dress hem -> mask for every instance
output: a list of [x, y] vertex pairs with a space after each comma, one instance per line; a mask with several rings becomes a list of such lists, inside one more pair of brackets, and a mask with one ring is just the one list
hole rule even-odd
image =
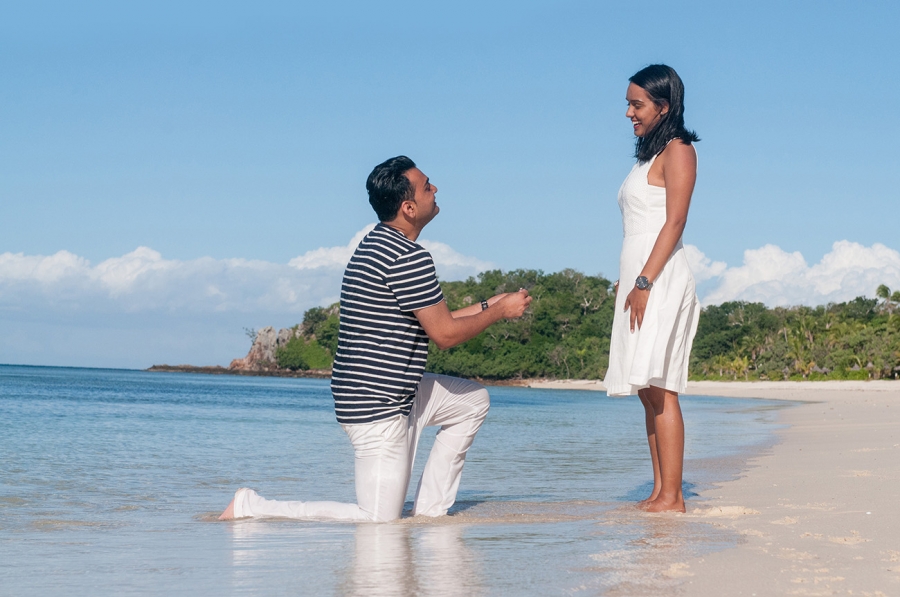
[[606, 392], [608, 396], [620, 397], [624, 397], [638, 394], [639, 390], [647, 388], [651, 386], [660, 388], [674, 393], [681, 394], [686, 390], [686, 384], [679, 384], [665, 383], [656, 383], [664, 380], [655, 379], [651, 379], [648, 383], [641, 385], [628, 384], [611, 387], [607, 387]]

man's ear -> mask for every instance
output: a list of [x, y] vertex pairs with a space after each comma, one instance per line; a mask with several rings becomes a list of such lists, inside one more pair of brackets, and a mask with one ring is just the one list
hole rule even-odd
[[417, 211], [417, 206], [414, 201], [406, 200], [401, 203], [400, 212], [407, 217], [411, 219], [415, 219]]

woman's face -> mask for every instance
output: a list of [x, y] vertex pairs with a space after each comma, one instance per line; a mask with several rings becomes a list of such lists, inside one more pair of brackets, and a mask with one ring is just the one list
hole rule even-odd
[[630, 83], [627, 90], [626, 97], [628, 108], [626, 112], [626, 117], [632, 121], [635, 136], [639, 137], [643, 137], [651, 131], [656, 125], [662, 116], [668, 112], [668, 105], [665, 105], [661, 108], [655, 104], [644, 89], [634, 83]]

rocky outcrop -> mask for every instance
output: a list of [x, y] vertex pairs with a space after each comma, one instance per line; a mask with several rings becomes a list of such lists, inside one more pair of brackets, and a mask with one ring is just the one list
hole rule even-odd
[[271, 371], [278, 370], [276, 359], [276, 350], [285, 345], [296, 336], [302, 335], [298, 328], [281, 328], [277, 333], [273, 327], [269, 326], [259, 330], [248, 354], [243, 358], [233, 360], [228, 368], [233, 371]]
[[279, 330], [276, 339], [276, 348], [279, 348], [287, 344], [295, 335], [295, 329], [283, 329], [285, 328]]

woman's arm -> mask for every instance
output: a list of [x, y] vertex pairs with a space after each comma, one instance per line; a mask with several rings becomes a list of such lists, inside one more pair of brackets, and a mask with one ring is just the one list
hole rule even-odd
[[[665, 149], [654, 164], [660, 163], [662, 176], [666, 190], [666, 221], [658, 236], [650, 255], [640, 275], [652, 282], [657, 278], [674, 250], [683, 233], [686, 224], [690, 201], [696, 179], [696, 154], [693, 147], [675, 139]], [[639, 330], [642, 323], [651, 288], [639, 290], [635, 285], [626, 298], [624, 310], [631, 308], [630, 319], [630, 328], [633, 333], [636, 323]]]

